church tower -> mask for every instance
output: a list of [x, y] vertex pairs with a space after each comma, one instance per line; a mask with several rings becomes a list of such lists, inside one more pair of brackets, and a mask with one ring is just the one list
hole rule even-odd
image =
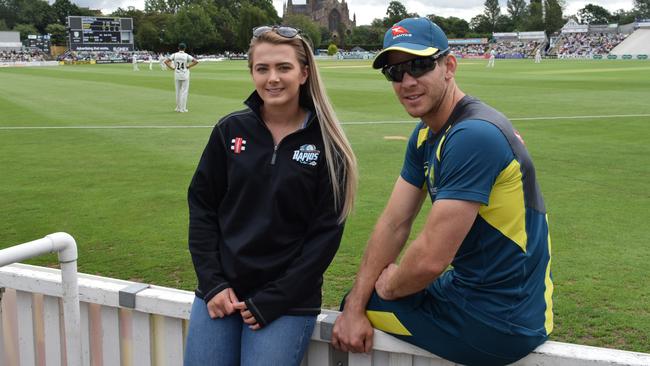
[[341, 32], [344, 32], [345, 36], [351, 35], [352, 30], [356, 25], [356, 14], [351, 21], [348, 6], [345, 0], [310, 0], [306, 0], [306, 4], [293, 4], [292, 0], [289, 0], [283, 8], [283, 16], [285, 19], [288, 15], [297, 14], [306, 16], [320, 26], [326, 28], [330, 33], [332, 40], [338, 43], [342, 36]]

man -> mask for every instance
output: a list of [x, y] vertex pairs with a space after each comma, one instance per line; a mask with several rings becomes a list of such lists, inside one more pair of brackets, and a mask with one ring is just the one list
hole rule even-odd
[[162, 71], [167, 71], [168, 69], [165, 63], [166, 59], [166, 57], [161, 53], [160, 55], [159, 53], [158, 60]]
[[167, 68], [175, 70], [176, 112], [184, 113], [188, 112], [187, 107], [187, 102], [190, 80], [190, 73], [189, 69], [195, 66], [198, 62], [195, 58], [185, 53], [186, 46], [185, 43], [180, 43], [178, 47], [178, 51], [167, 58], [165, 61]]
[[[443, 31], [426, 18], [408, 18], [388, 29], [384, 39], [384, 48], [372, 63], [391, 81], [396, 96], [410, 115], [421, 119], [409, 140], [404, 164], [385, 209], [378, 221], [369, 241], [353, 287], [345, 300], [333, 330], [332, 345], [344, 351], [369, 352], [372, 346], [373, 326], [456, 363], [480, 365], [495, 365], [512, 363], [526, 355], [546, 340], [553, 327], [550, 243], [544, 203], [536, 181], [534, 167], [521, 139], [505, 116], [478, 100], [464, 94], [455, 83], [457, 63]], [[399, 264], [394, 264], [410, 234], [413, 223], [428, 192], [433, 204], [422, 231], [403, 253]]]
[[541, 63], [542, 56], [541, 55], [541, 46], [536, 49], [535, 58], [535, 63]]
[[493, 49], [491, 49], [489, 53], [490, 56], [489, 57], [488, 63], [486, 67], [493, 68], [495, 65], [496, 51]]
[[132, 61], [133, 71], [139, 71], [138, 63], [137, 58], [135, 53], [133, 53], [132, 56]]
[[150, 53], [148, 56], [149, 70], [152, 71], [153, 69], [153, 57]]

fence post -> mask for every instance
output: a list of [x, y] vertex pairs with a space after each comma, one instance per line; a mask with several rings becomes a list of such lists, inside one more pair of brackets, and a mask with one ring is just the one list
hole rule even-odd
[[69, 234], [61, 232], [48, 235], [41, 239], [0, 250], [0, 267], [44, 254], [57, 252], [61, 268], [63, 296], [64, 323], [65, 331], [66, 358], [68, 366], [81, 366], [80, 312], [79, 307], [79, 297], [77, 275], [77, 247], [74, 238]]

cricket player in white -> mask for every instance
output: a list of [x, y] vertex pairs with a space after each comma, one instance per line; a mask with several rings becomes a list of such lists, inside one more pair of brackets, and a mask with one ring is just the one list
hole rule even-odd
[[538, 48], [537, 49], [535, 55], [535, 63], [541, 63], [541, 59], [542, 59], [540, 47]]
[[493, 68], [495, 64], [495, 57], [496, 53], [494, 49], [491, 49], [490, 52], [490, 54], [487, 66], [485, 67], [491, 67]]
[[162, 71], [167, 71], [168, 69], [165, 63], [166, 58], [162, 53], [158, 56], [158, 60]]
[[132, 56], [132, 59], [133, 71], [139, 71], [138, 63], [137, 58], [135, 54], [135, 52]]
[[187, 107], [187, 102], [190, 80], [190, 73], [189, 69], [199, 63], [197, 60], [184, 52], [186, 47], [185, 43], [180, 43], [178, 47], [179, 51], [168, 57], [165, 61], [167, 67], [174, 70], [175, 76], [176, 106], [176, 111], [181, 113], [188, 112]]

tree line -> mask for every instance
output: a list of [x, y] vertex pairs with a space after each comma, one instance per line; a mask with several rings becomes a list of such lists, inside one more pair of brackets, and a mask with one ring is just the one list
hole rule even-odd
[[[402, 18], [422, 15], [409, 12], [400, 1], [391, 1], [386, 10], [385, 17], [374, 19], [370, 25], [361, 25], [348, 32], [339, 32], [339, 37], [332, 40], [330, 32], [303, 15], [293, 15], [281, 20], [270, 0], [145, 0], [144, 11], [133, 7], [121, 8], [105, 16], [133, 18], [135, 45], [137, 49], [160, 51], [173, 51], [179, 42], [185, 42], [193, 53], [210, 53], [226, 51], [246, 51], [253, 27], [265, 24], [284, 24], [300, 28], [316, 48], [326, 48], [334, 42], [340, 47], [347, 48], [358, 46], [368, 49], [380, 49], [385, 31]], [[444, 17], [434, 14], [424, 14], [440, 26], [450, 38], [489, 38], [493, 32], [544, 31], [549, 35], [559, 31], [569, 18], [573, 18], [584, 24], [629, 23], [637, 19], [650, 19], [650, 0], [634, 0], [634, 8], [630, 10], [619, 10], [612, 13], [598, 5], [588, 4], [574, 15], [566, 16], [563, 12], [565, 7], [564, 0], [508, 0], [505, 9], [501, 9], [498, 0], [485, 0], [483, 13], [477, 15], [469, 21], [452, 16]], [[29, 34], [51, 34], [52, 44], [65, 46], [67, 37], [66, 22], [68, 16], [103, 16], [99, 11], [79, 7], [68, 0], [57, 0], [50, 5], [46, 0], [0, 0], [0, 30], [12, 30], [20, 32], [22, 40]]]

